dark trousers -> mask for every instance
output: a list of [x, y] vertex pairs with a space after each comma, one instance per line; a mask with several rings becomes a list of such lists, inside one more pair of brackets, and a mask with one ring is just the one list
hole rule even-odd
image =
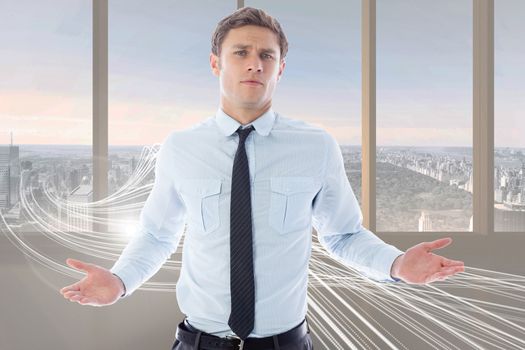
[[[314, 350], [313, 345], [310, 333], [306, 333], [304, 337], [300, 339], [295, 343], [282, 346], [277, 345], [277, 347], [272, 346], [264, 350]], [[212, 350], [226, 349], [231, 350], [231, 347], [226, 348], [208, 348], [199, 346], [197, 347], [193, 344], [182, 342], [176, 339], [172, 347], [172, 350]], [[185, 320], [179, 324], [178, 327], [196, 334], [196, 333], [200, 332], [191, 326]], [[245, 346], [243, 350], [250, 350], [249, 346]], [[211, 336], [211, 335], [203, 332], [202, 334], [206, 335]]]

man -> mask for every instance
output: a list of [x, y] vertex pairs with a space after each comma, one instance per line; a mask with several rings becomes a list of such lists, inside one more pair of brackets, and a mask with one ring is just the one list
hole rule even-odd
[[450, 244], [450, 238], [419, 244], [404, 252], [385, 243], [362, 226], [362, 215], [345, 173], [341, 151], [335, 139], [322, 129], [278, 114], [271, 109], [274, 89], [284, 71], [287, 40], [278, 22], [261, 10], [245, 7], [220, 21], [212, 38], [211, 69], [219, 79], [221, 96], [217, 114], [190, 128], [172, 133], [164, 142], [157, 156], [154, 186], [141, 213], [141, 233], [133, 238], [111, 270], [68, 258], [67, 264], [88, 273], [84, 279], [61, 290], [64, 296], [83, 305], [109, 305], [130, 294], [157, 272], [178, 246], [184, 224], [188, 224], [184, 243], [180, 278], [177, 284], [177, 298], [181, 311], [188, 316], [179, 324], [173, 349], [313, 349], [306, 321], [308, 266], [311, 249], [311, 227], [315, 226], [320, 241], [332, 255], [378, 281], [404, 281], [408, 283], [427, 283], [442, 279], [464, 270], [464, 263], [433, 255], [430, 251]]

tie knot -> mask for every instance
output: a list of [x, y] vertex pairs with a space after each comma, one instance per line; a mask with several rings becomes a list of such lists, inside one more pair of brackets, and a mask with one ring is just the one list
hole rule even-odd
[[251, 131], [255, 130], [254, 129], [253, 125], [251, 125], [243, 130], [242, 127], [239, 127], [236, 131], [239, 135], [240, 142], [244, 142], [247, 137]]

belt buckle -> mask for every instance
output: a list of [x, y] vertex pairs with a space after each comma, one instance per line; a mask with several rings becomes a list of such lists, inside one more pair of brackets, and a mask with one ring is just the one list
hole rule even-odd
[[240, 343], [238, 349], [239, 350], [243, 350], [244, 346], [244, 340], [243, 340], [239, 337], [236, 335], [233, 335], [225, 337], [228, 339], [236, 339], [240, 341]]

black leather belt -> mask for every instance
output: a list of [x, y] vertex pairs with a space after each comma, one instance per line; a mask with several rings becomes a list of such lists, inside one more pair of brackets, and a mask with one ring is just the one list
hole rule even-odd
[[[231, 337], [221, 338], [198, 330], [190, 325], [185, 320], [178, 325], [176, 332], [176, 339], [184, 343], [195, 346], [196, 345], [195, 349], [251, 350], [256, 350], [279, 349], [288, 345], [300, 342], [310, 331], [306, 318], [302, 323], [288, 331], [277, 335], [261, 338], [249, 337], [242, 342], [240, 338], [236, 337]], [[199, 342], [197, 346], [197, 341]]]

